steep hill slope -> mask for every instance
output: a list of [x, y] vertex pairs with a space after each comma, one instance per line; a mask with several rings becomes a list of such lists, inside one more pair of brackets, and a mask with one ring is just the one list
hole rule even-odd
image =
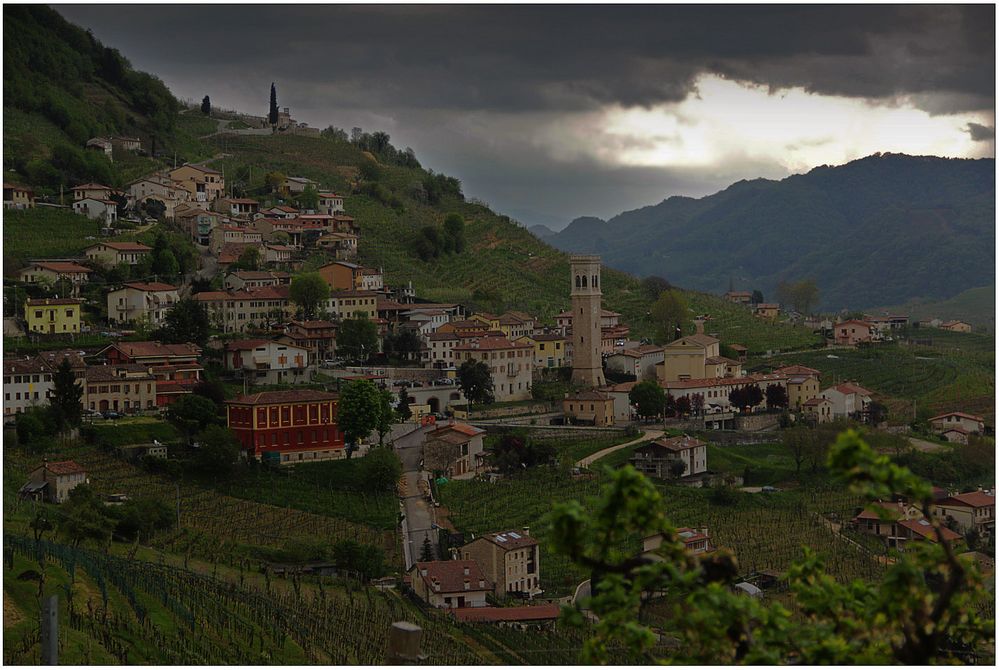
[[[374, 133], [357, 144], [334, 132], [325, 137], [213, 135], [217, 124], [196, 111], [178, 112], [178, 103], [155, 77], [132, 71], [120, 54], [99, 44], [90, 35], [44, 7], [5, 7], [5, 88], [16, 95], [5, 96], [4, 169], [16, 171], [16, 178], [46, 194], [90, 179], [118, 184], [173, 162], [175, 150], [180, 161], [216, 157], [212, 165], [224, 171], [231, 192], [273, 203], [274, 197], [264, 182], [267, 172], [306, 176], [345, 194], [346, 211], [357, 218], [362, 230], [359, 252], [364, 263], [382, 267], [390, 284], [412, 283], [422, 297], [443, 301], [459, 301], [486, 310], [525, 309], [551, 324], [555, 314], [569, 306], [569, 258], [505, 216], [464, 200], [458, 180], [424, 169], [410, 152], [397, 151], [384, 133]], [[692, 315], [709, 312], [714, 318], [711, 328], [729, 342], [740, 342], [754, 351], [807, 347], [816, 340], [809, 332], [788, 326], [767, 324], [753, 318], [747, 311], [706, 294], [688, 293]], [[647, 317], [650, 301], [632, 275], [607, 269], [603, 284], [606, 306], [622, 313], [637, 337], [652, 335], [653, 328]], [[77, 140], [98, 132], [139, 133], [144, 142], [163, 137], [164, 156], [109, 163], [97, 152], [84, 152]], [[447, 213], [458, 212], [466, 221], [467, 248], [461, 253], [442, 254], [423, 260], [415, 253], [414, 242], [424, 227], [440, 228]], [[65, 99], [66, 123], [56, 124], [25, 90]], [[44, 255], [45, 248], [36, 234], [11, 246], [26, 258]], [[124, 122], [105, 116], [112, 113], [83, 104], [88, 96], [122, 112]], [[142, 84], [158, 85], [157, 104], [147, 108]], [[87, 159], [77, 171], [67, 170], [63, 156], [77, 154]], [[79, 86], [67, 82], [62, 69], [71, 67]], [[71, 253], [79, 243], [59, 244], [60, 253]], [[111, 172], [100, 175], [87, 171], [92, 165]], [[307, 269], [324, 261], [318, 255], [307, 262]], [[124, 74], [113, 75], [116, 62]], [[12, 35], [12, 25], [24, 34]], [[14, 232], [4, 229], [6, 241]]]
[[763, 179], [739, 182], [719, 193], [700, 199], [672, 197], [657, 205], [623, 213], [606, 222], [590, 217], [579, 219], [546, 241], [566, 251], [601, 251], [607, 264], [641, 274], [659, 274], [683, 286], [714, 292], [724, 291], [732, 279], [739, 289], [761, 289], [770, 296], [780, 280], [816, 279], [822, 308], [854, 308], [903, 303], [915, 298], [940, 300], [993, 282], [995, 259], [995, 167], [993, 159], [966, 160], [886, 154], [868, 157], [837, 167], [824, 166], [777, 182]]
[[102, 45], [93, 35], [66, 21], [55, 11], [43, 5], [4, 5], [4, 142], [3, 150], [5, 179], [29, 183], [41, 193], [53, 193], [84, 180], [119, 185], [156, 167], [156, 162], [148, 156], [116, 155], [113, 164], [100, 152], [83, 150], [87, 140], [95, 136], [112, 135], [138, 137], [147, 153], [169, 153], [189, 147], [189, 133], [177, 123], [180, 104], [157, 77], [135, 70], [117, 50]]

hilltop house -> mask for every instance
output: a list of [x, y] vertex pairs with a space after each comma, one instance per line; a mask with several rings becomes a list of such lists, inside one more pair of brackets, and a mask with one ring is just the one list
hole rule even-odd
[[135, 180], [127, 185], [129, 205], [134, 208], [150, 200], [158, 202], [164, 206], [164, 216], [168, 218], [176, 218], [178, 207], [182, 204], [189, 202], [191, 198], [189, 191], [178, 183], [160, 174], [155, 174]]
[[775, 319], [779, 316], [780, 310], [780, 305], [776, 303], [759, 303], [753, 308], [753, 312], [756, 317], [767, 319]]
[[748, 291], [730, 291], [724, 294], [724, 298], [730, 302], [740, 304], [749, 305], [752, 301], [752, 293]]
[[515, 593], [526, 594], [529, 598], [540, 593], [540, 549], [539, 542], [531, 536], [529, 528], [525, 527], [520, 531], [512, 530], [485, 534], [464, 545], [460, 550], [460, 554], [464, 560], [472, 560], [481, 568], [487, 579], [495, 584], [496, 596], [501, 597]]
[[[887, 547], [903, 551], [907, 543], [913, 541], [923, 541], [938, 542], [937, 534], [934, 528], [916, 507], [899, 502], [878, 502], [873, 504], [887, 511], [888, 519], [881, 519], [875, 511], [864, 509], [853, 518], [852, 522], [857, 531], [882, 538]], [[961, 541], [961, 535], [943, 526], [940, 533], [950, 542]]]
[[93, 183], [87, 183], [76, 186], [72, 190], [74, 202], [85, 199], [104, 200], [110, 200], [115, 191], [113, 188], [104, 185]]

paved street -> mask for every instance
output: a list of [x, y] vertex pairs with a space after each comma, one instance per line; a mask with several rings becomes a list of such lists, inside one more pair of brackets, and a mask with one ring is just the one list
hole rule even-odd
[[408, 538], [401, 538], [407, 543], [406, 552], [412, 563], [419, 559], [425, 538], [429, 538], [436, 553], [437, 547], [437, 531], [432, 528], [434, 513], [432, 507], [423, 496], [419, 487], [420, 478], [426, 475], [420, 472], [420, 463], [424, 433], [434, 428], [434, 426], [413, 430], [412, 424], [403, 424], [394, 428], [393, 433], [394, 446], [403, 466], [405, 489], [403, 501], [408, 533]]

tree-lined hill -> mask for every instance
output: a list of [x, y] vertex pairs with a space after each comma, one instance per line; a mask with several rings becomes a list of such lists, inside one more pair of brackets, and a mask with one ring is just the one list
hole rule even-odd
[[638, 275], [661, 274], [686, 287], [721, 293], [733, 282], [739, 290], [761, 289], [769, 298], [780, 281], [816, 280], [823, 309], [860, 309], [919, 300], [942, 300], [995, 281], [995, 159], [952, 159], [894, 154], [878, 154], [837, 167], [824, 166], [778, 181], [761, 179], [738, 182], [723, 191], [703, 198], [670, 197], [657, 205], [629, 211], [605, 221], [583, 216], [546, 241], [565, 251], [589, 252], [599, 250], [608, 266], [626, 268]]

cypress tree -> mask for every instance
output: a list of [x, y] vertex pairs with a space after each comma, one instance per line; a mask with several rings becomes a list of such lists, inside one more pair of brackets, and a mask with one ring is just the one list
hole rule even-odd
[[270, 94], [270, 102], [269, 121], [272, 126], [276, 125], [278, 121], [278, 108], [275, 84], [272, 82]]
[[53, 387], [50, 404], [56, 417], [62, 425], [70, 427], [78, 426], [81, 422], [83, 386], [78, 385], [68, 357], [64, 357], [53, 376]]

